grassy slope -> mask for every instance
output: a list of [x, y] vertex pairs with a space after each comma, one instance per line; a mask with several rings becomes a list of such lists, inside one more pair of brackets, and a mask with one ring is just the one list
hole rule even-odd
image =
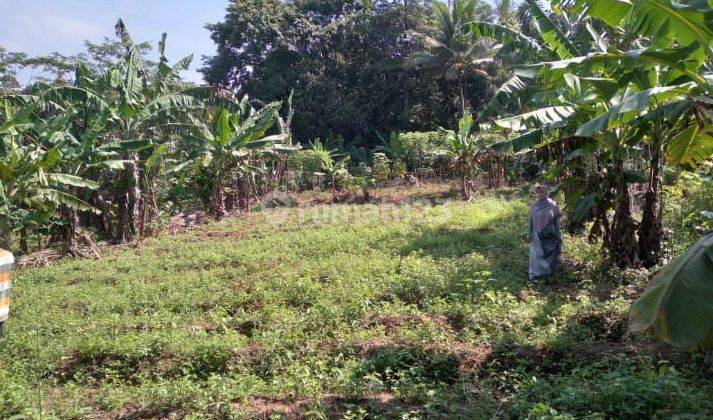
[[455, 203], [442, 206], [321, 206], [306, 210], [274, 210], [209, 225], [182, 235], [151, 238], [134, 247], [112, 249], [101, 261], [64, 261], [46, 268], [16, 272], [9, 336], [0, 343], [0, 418], [19, 412], [36, 413], [41, 399], [44, 411], [67, 417], [105, 416], [150, 417], [199, 413], [209, 417], [271, 413], [347, 415], [412, 413], [416, 416], [435, 414], [466, 417], [566, 413], [581, 416], [598, 413], [614, 416], [684, 413], [713, 415], [713, 384], [698, 373], [701, 359], [625, 335], [625, 313], [643, 277], [636, 273], [596, 274], [596, 250], [575, 239], [567, 239], [567, 271], [552, 282], [529, 287], [525, 282], [527, 246], [522, 242], [527, 204], [516, 199], [483, 198], [471, 204]]

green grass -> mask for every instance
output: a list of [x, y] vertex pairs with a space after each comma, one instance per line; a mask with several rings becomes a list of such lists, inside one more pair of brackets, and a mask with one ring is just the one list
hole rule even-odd
[[137, 245], [106, 249], [101, 260], [66, 260], [44, 268], [15, 272], [11, 318], [5, 339], [0, 342], [0, 417], [54, 415], [64, 418], [107, 417], [243, 418], [273, 415], [358, 418], [371, 417], [582, 417], [713, 416], [713, 384], [702, 368], [702, 357], [674, 351], [647, 338], [626, 335], [626, 313], [631, 300], [646, 281], [646, 272], [601, 271], [596, 248], [577, 238], [566, 238], [566, 271], [545, 284], [529, 285], [525, 280], [527, 249], [523, 239], [527, 204], [519, 199], [490, 197], [469, 204], [455, 203], [438, 206], [324, 206], [307, 209], [276, 209], [208, 225], [181, 235], [150, 238]]

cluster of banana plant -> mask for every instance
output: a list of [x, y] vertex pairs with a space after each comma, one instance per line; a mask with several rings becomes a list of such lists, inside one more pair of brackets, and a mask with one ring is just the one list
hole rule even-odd
[[225, 190], [231, 191], [234, 209], [248, 209], [260, 186], [253, 185], [258, 173], [266, 179], [274, 174], [274, 157], [292, 148], [284, 143], [289, 134], [267, 135], [278, 119], [279, 103], [271, 103], [255, 111], [246, 97], [241, 101], [218, 89], [189, 86], [180, 80], [179, 73], [189, 67], [192, 57], [188, 56], [171, 66], [165, 56], [166, 35], [162, 37], [159, 47], [160, 59], [155, 69], [143, 69], [135, 43], [120, 20], [115, 28], [126, 49], [125, 59], [102, 74], [93, 74], [81, 63], [77, 64], [74, 83], [69, 86], [54, 86], [38, 83], [20, 94], [13, 94], [0, 98], [0, 236], [4, 247], [14, 247], [18, 241], [23, 251], [27, 251], [29, 232], [39, 233], [66, 244], [69, 253], [82, 254], [77, 241], [91, 242], [89, 231], [95, 231], [104, 238], [124, 242], [149, 232], [159, 212], [161, 187], [196, 182], [200, 175], [208, 174], [207, 182], [214, 193], [210, 199], [212, 213], [219, 217], [225, 214]]
[[[713, 23], [710, 19], [713, 9], [710, 3], [690, 0], [577, 0], [552, 2], [552, 11], [545, 11], [533, 0], [528, 0], [530, 16], [537, 36], [529, 37], [518, 31], [486, 22], [471, 22], [467, 28], [475, 35], [497, 39], [503, 43], [533, 52], [536, 62], [514, 67], [512, 78], [497, 90], [493, 99], [479, 114], [478, 122], [488, 121], [510, 134], [510, 140], [492, 147], [502, 153], [531, 153], [549, 168], [543, 176], [564, 191], [573, 229], [592, 220], [591, 238], [603, 237], [603, 247], [619, 267], [640, 264], [651, 266], [658, 262], [661, 248], [661, 176], [663, 164], [692, 169], [710, 158], [713, 152]], [[632, 213], [632, 184], [642, 185], [643, 193], [642, 218], [636, 221]], [[505, 105], [514, 101], [519, 103], [519, 114], [511, 116], [502, 115]]]

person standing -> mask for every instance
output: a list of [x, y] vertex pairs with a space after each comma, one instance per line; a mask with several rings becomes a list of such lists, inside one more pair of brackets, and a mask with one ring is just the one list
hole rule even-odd
[[541, 184], [535, 187], [535, 195], [537, 199], [531, 206], [529, 215], [527, 239], [530, 244], [529, 257], [528, 277], [532, 282], [538, 278], [550, 275], [559, 269], [561, 265], [560, 259], [562, 248], [562, 242], [559, 222], [561, 212], [556, 203], [550, 198], [547, 185]]

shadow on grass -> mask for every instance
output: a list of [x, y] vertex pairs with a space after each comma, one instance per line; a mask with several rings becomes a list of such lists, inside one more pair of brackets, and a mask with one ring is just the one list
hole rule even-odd
[[[487, 280], [482, 285], [482, 290], [507, 291], [517, 295], [525, 289], [532, 289], [543, 297], [558, 296], [577, 296], [586, 284], [586, 292], [591, 294], [599, 300], [609, 300], [611, 292], [617, 287], [626, 285], [626, 280], [605, 281], [603, 274], [608, 266], [606, 260], [592, 268], [586, 268], [585, 261], [578, 261], [564, 254], [561, 269], [553, 275], [532, 284], [527, 277], [529, 246], [524, 239], [526, 228], [525, 215], [510, 215], [506, 214], [475, 226], [460, 228], [450, 226], [446, 227], [419, 227], [416, 233], [406, 238], [408, 243], [399, 252], [404, 257], [415, 253], [429, 256], [436, 260], [463, 260], [463, 264], [449, 274], [448, 283], [457, 294], [462, 283], [474, 279]], [[472, 264], [469, 258], [473, 256], [482, 257], [482, 264]], [[567, 239], [563, 245], [567, 249]]]
[[[462, 292], [462, 285], [474, 279], [486, 280], [485, 289], [504, 290], [517, 294], [527, 285], [528, 248], [524, 240], [524, 224], [520, 217], [500, 217], [478, 225], [462, 229], [451, 227], [419, 227], [416, 233], [407, 238], [407, 245], [400, 250], [400, 254], [404, 257], [415, 253], [429, 256], [436, 260], [454, 260], [455, 270], [449, 270], [447, 283], [455, 289], [448, 291]], [[472, 264], [473, 258], [479, 262]], [[463, 264], [458, 264], [458, 260], [463, 260]]]
[[[690, 369], [695, 357], [660, 344], [625, 336], [617, 322], [606, 321], [606, 314], [601, 317], [587, 315], [572, 319], [553, 343], [542, 345], [521, 344], [506, 334], [494, 340], [491, 347], [476, 348], [463, 343], [438, 347], [385, 343], [365, 348], [357, 346], [353, 348], [360, 362], [352, 382], [364, 384], [364, 391], [377, 382], [382, 393], [399, 395], [398, 403], [380, 407], [368, 406], [369, 415], [396, 416], [409, 412], [438, 418], [458, 416], [469, 418], [497, 415], [520, 417], [527, 414], [527, 410], [542, 402], [578, 416], [599, 409], [611, 416], [631, 415], [638, 412], [648, 417], [662, 410], [671, 412], [679, 403], [673, 398], [657, 400], [657, 392], [680, 392], [680, 386], [687, 387], [686, 393], [694, 393], [697, 381], [678, 380], [678, 374], [669, 377], [657, 372], [662, 365], [671, 363], [680, 372], [686, 372], [698, 381], [704, 378]], [[586, 389], [597, 389], [610, 394], [612, 398], [586, 394]], [[632, 404], [650, 399], [655, 403], [636, 408]], [[560, 401], [559, 392], [570, 392], [564, 402]], [[575, 388], [580, 394], [570, 394]], [[471, 352], [463, 351], [470, 346]]]

